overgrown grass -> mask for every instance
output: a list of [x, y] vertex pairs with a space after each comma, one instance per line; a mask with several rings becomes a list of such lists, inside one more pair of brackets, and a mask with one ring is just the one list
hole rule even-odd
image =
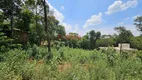
[[[121, 53], [123, 54], [116, 53], [114, 49], [113, 48], [109, 48], [109, 49], [105, 51], [101, 50], [90, 50], [74, 49], [66, 47], [63, 47], [58, 50], [54, 48], [52, 48], [52, 53], [49, 54], [46, 47], [40, 47], [34, 46], [31, 48], [26, 49], [28, 50], [21, 50], [15, 49], [5, 53], [0, 53], [0, 55], [3, 59], [0, 63], [0, 80], [126, 80], [141, 80], [142, 78], [142, 66], [141, 55], [139, 54], [142, 54], [141, 51], [135, 52], [136, 53], [126, 52]], [[49, 57], [50, 54], [52, 54], [52, 57]]]

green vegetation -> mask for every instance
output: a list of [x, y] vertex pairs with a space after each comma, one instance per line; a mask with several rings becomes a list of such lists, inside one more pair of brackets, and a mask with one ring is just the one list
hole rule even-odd
[[[53, 15], [53, 11], [49, 9], [49, 5], [47, 4], [46, 0], [2, 0], [0, 3], [0, 80], [142, 80], [142, 40], [142, 36], [133, 36], [130, 30], [126, 30], [123, 26], [116, 27], [115, 30], [120, 34], [108, 35], [101, 35], [101, 32], [93, 30], [89, 31], [86, 35], [82, 36], [82, 37], [77, 34], [79, 33], [71, 33], [67, 35], [65, 31], [65, 27], [58, 23], [60, 23]], [[100, 50], [99, 47], [118, 46], [118, 43], [130, 43], [132, 48], [138, 49], [138, 51], [126, 52], [128, 51], [122, 51], [121, 53], [117, 52], [111, 47], [106, 50]], [[134, 23], [140, 32], [142, 30], [142, 16], [135, 18]]]
[[141, 80], [142, 78], [142, 63], [141, 56], [142, 58], [141, 51], [139, 51], [134, 53], [132, 52], [123, 52], [122, 54], [118, 54], [114, 49], [110, 47], [109, 49], [105, 51], [101, 50], [91, 50], [89, 51], [80, 49], [76, 49], [65, 47], [63, 47], [58, 50], [54, 48], [52, 48], [53, 55], [53, 59], [49, 59], [47, 47], [38, 47], [34, 45], [33, 47], [29, 47], [28, 50], [23, 50], [17, 49], [11, 50], [5, 53], [0, 53], [0, 54], [3, 59], [1, 57], [0, 67], [0, 79], [3, 80], [46, 80], [50, 79], [65, 80], [75, 80], [73, 79], [82, 80], [98, 80], [102, 79], [109, 80], [117, 80], [124, 79], [133, 80], [133, 79], [137, 80]]
[[135, 27], [139, 28], [137, 29], [142, 32], [142, 16], [138, 16], [134, 21], [135, 23], [133, 24], [137, 26]]

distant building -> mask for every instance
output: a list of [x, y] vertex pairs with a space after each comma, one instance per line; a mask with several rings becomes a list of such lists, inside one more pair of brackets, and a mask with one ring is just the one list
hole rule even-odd
[[[127, 51], [137, 51], [137, 49], [130, 48], [130, 44], [126, 43], [122, 43], [122, 49], [122, 50]], [[114, 47], [114, 48], [116, 51], [120, 51], [121, 45], [121, 44], [118, 44], [118, 47]], [[108, 47], [98, 47], [101, 49], [108, 49]]]

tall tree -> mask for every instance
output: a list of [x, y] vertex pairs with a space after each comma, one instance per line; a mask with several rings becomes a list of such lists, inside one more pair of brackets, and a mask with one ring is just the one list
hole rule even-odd
[[96, 34], [94, 30], [92, 30], [89, 32], [90, 44], [90, 49], [92, 49], [96, 48], [96, 43], [97, 39], [99, 39], [101, 35], [101, 33], [100, 32], [96, 32]]
[[90, 42], [89, 37], [89, 33], [88, 33], [82, 37], [79, 43], [80, 43], [80, 47], [84, 49], [90, 49]]
[[62, 36], [66, 36], [64, 35], [66, 34], [64, 26], [60, 25], [58, 25], [57, 29], [57, 33]]
[[130, 37], [133, 37], [133, 35], [130, 30], [126, 30], [126, 28], [122, 26], [118, 26], [120, 27], [115, 27], [115, 29], [119, 34], [118, 39], [117, 37], [117, 42], [124, 43], [129, 43], [130, 39]]
[[13, 18], [13, 14], [14, 4], [13, 0], [11, 0], [11, 8], [10, 6], [11, 12], [11, 19], [10, 17], [11, 23], [11, 37], [13, 37], [13, 20], [14, 22]]
[[96, 35], [94, 30], [92, 30], [89, 32], [90, 36], [90, 48], [93, 49], [95, 44], [94, 45], [94, 41], [96, 38], [95, 37]]
[[126, 30], [126, 28], [122, 26], [117, 27], [113, 28], [119, 33], [119, 36], [117, 38], [117, 43], [120, 43], [121, 47], [120, 45], [120, 54], [122, 50], [122, 43], [129, 43], [130, 42], [130, 38], [134, 36], [133, 35], [130, 30]]
[[[45, 25], [44, 23], [45, 27], [45, 31], [47, 35], [49, 34], [48, 30], [47, 19], [47, 12], [49, 12], [49, 7], [50, 6], [46, 5], [46, 0], [43, 0], [42, 3], [43, 3], [44, 11], [44, 19]], [[49, 37], [47, 38], [48, 44], [48, 52], [51, 52], [50, 43], [50, 38]]]
[[20, 10], [22, 4], [21, 0], [1, 0], [0, 3], [0, 5], [1, 3], [0, 8], [4, 13], [5, 20], [10, 20], [11, 34], [11, 38], [13, 34], [14, 20], [14, 16], [17, 16], [20, 12], [21, 8]]
[[134, 21], [134, 25], [136, 25], [137, 29], [142, 32], [142, 16], [138, 16]]

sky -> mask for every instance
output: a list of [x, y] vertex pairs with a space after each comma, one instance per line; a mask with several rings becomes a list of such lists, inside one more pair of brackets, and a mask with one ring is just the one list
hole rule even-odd
[[84, 35], [91, 30], [100, 31], [102, 35], [103, 34], [112, 34], [117, 33], [114, 29], [115, 27], [122, 26], [126, 27], [126, 29], [131, 30], [132, 33], [136, 36], [140, 35], [140, 33], [137, 29], [134, 24], [134, 20], [137, 16], [141, 16], [142, 14], [142, 0], [47, 0], [47, 2], [50, 8], [53, 12], [53, 14], [60, 23], [60, 24], [64, 26], [67, 34], [71, 32], [73, 32], [77, 33], [82, 36]]

